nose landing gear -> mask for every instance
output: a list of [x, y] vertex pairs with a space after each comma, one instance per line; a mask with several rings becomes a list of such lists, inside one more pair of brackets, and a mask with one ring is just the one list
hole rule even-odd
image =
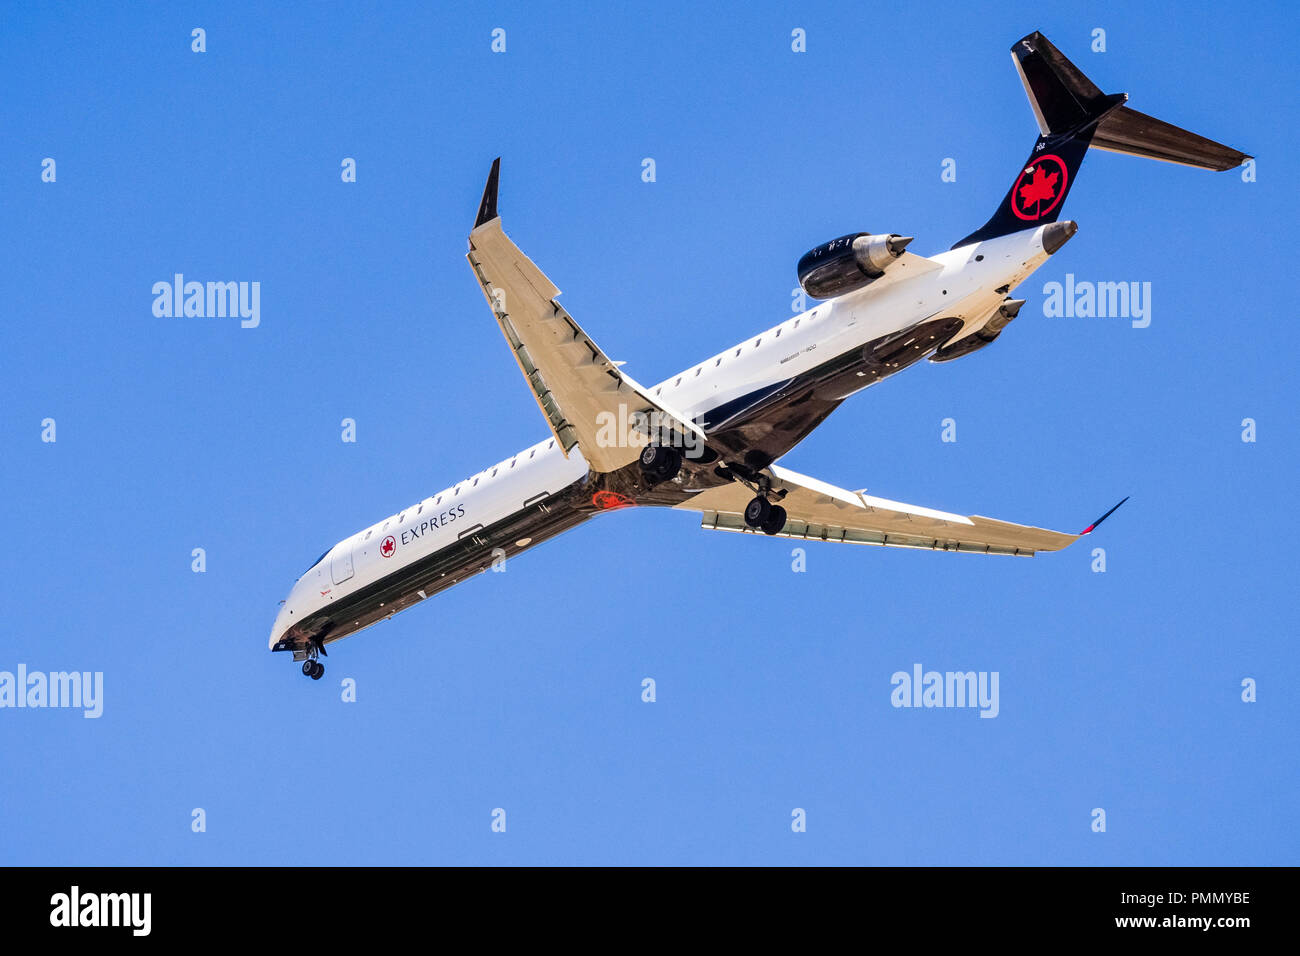
[[320, 637], [312, 638], [308, 647], [304, 650], [295, 651], [295, 660], [303, 659], [302, 674], [314, 680], [319, 680], [324, 674], [324, 665], [319, 661], [318, 657], [326, 654], [323, 641]]

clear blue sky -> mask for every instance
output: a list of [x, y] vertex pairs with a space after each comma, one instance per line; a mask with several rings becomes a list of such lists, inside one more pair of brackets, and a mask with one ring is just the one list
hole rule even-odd
[[[736, 4], [723, 11], [669, 3], [590, 13], [536, 5], [135, 4], [9, 8], [4, 23], [0, 367], [6, 540], [0, 603], [0, 669], [103, 671], [105, 714], [0, 709], [0, 862], [32, 864], [692, 863], [1233, 864], [1297, 862], [1296, 388], [1294, 287], [1297, 17], [1291, 6], [989, 4]], [[1030, 303], [994, 347], [950, 365], [918, 367], [852, 399], [784, 463], [839, 485], [944, 509], [1077, 531], [1126, 493], [1133, 499], [1086, 545], [1028, 561], [808, 544], [806, 573], [791, 572], [791, 542], [698, 531], [698, 516], [650, 510], [611, 514], [331, 649], [325, 680], [313, 683], [265, 644], [278, 601], [317, 554], [340, 538], [542, 438], [546, 430], [462, 257], [490, 159], [501, 154], [505, 229], [562, 288], [568, 310], [639, 381], [655, 381], [788, 316], [795, 260], [812, 245], [855, 230], [914, 234], [917, 253], [938, 252], [986, 220], [1037, 133], [1007, 47], [1039, 28], [1107, 91], [1129, 91], [1132, 106], [1259, 156], [1258, 181], [1093, 152], [1065, 208], [1080, 234], [1019, 291]], [[890, 707], [890, 675], [912, 667], [1000, 672], [1000, 715]], [[153, 317], [151, 285], [173, 276], [261, 282], [261, 323]], [[1153, 322], [1043, 317], [1043, 284], [1069, 273], [1082, 280], [1151, 282]], [[190, 52], [191, 28], [207, 29], [207, 53]], [[492, 28], [507, 29], [507, 53], [489, 51]], [[340, 442], [342, 418], [357, 420], [358, 443]], [[357, 159], [358, 182], [340, 182], [342, 158]], [[1240, 702], [1242, 679], [1258, 681], [1258, 703]], [[1106, 548], [1107, 572], [1091, 572], [1091, 547]], [[1106, 808], [1107, 833], [1091, 832], [1091, 808]], [[807, 30], [807, 53], [790, 52], [792, 28]], [[507, 833], [489, 831], [494, 807], [507, 809]], [[1107, 52], [1089, 52], [1093, 28], [1107, 30]], [[357, 703], [340, 702], [342, 678], [357, 681]], [[642, 158], [657, 160], [657, 183], [641, 182]], [[207, 549], [207, 573], [190, 571], [194, 547]], [[656, 679], [658, 702], [641, 702], [642, 678]], [[794, 807], [807, 810], [807, 833], [790, 832]], [[957, 182], [940, 182], [942, 159], [957, 160]], [[207, 833], [190, 832], [194, 807], [207, 811]], [[57, 182], [41, 182], [42, 158], [57, 160]], [[40, 442], [45, 417], [57, 420], [57, 443]], [[957, 420], [957, 443], [939, 441], [946, 417]], [[1240, 441], [1246, 417], [1258, 422], [1258, 442]]]

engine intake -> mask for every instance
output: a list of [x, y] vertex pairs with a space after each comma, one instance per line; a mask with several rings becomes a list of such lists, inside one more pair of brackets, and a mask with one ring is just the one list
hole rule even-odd
[[831, 298], [864, 287], [884, 274], [886, 270], [903, 252], [914, 237], [903, 237], [896, 234], [880, 235], [859, 233], [841, 237], [810, 250], [799, 260], [797, 269], [800, 286], [809, 296], [819, 299]]

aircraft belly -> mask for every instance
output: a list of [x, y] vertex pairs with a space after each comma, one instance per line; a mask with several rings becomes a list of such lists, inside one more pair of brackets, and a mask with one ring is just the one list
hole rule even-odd
[[892, 332], [851, 348], [792, 378], [752, 392], [736, 402], [710, 411], [706, 417], [714, 423], [708, 430], [710, 441], [733, 454], [734, 460], [753, 468], [763, 468], [789, 451], [828, 416], [846, 397], [906, 368], [925, 357], [961, 328], [961, 318], [942, 314], [901, 331]]
[[[371, 573], [369, 583], [362, 584], [295, 624], [282, 638], [282, 649], [305, 647], [314, 639], [327, 644], [355, 633], [491, 567], [494, 561], [511, 558], [587, 520], [593, 514], [588, 496], [583, 493], [588, 481], [585, 475], [557, 493], [544, 493], [487, 522], [469, 523], [454, 540], [426, 553], [413, 552], [406, 560], [384, 573]], [[467, 513], [480, 514], [470, 497]]]

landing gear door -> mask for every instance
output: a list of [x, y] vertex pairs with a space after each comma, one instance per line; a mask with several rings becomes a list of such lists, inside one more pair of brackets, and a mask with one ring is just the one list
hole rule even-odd
[[345, 545], [338, 549], [331, 559], [331, 570], [333, 583], [338, 586], [353, 577], [354, 572], [352, 552], [352, 541], [349, 540]]

